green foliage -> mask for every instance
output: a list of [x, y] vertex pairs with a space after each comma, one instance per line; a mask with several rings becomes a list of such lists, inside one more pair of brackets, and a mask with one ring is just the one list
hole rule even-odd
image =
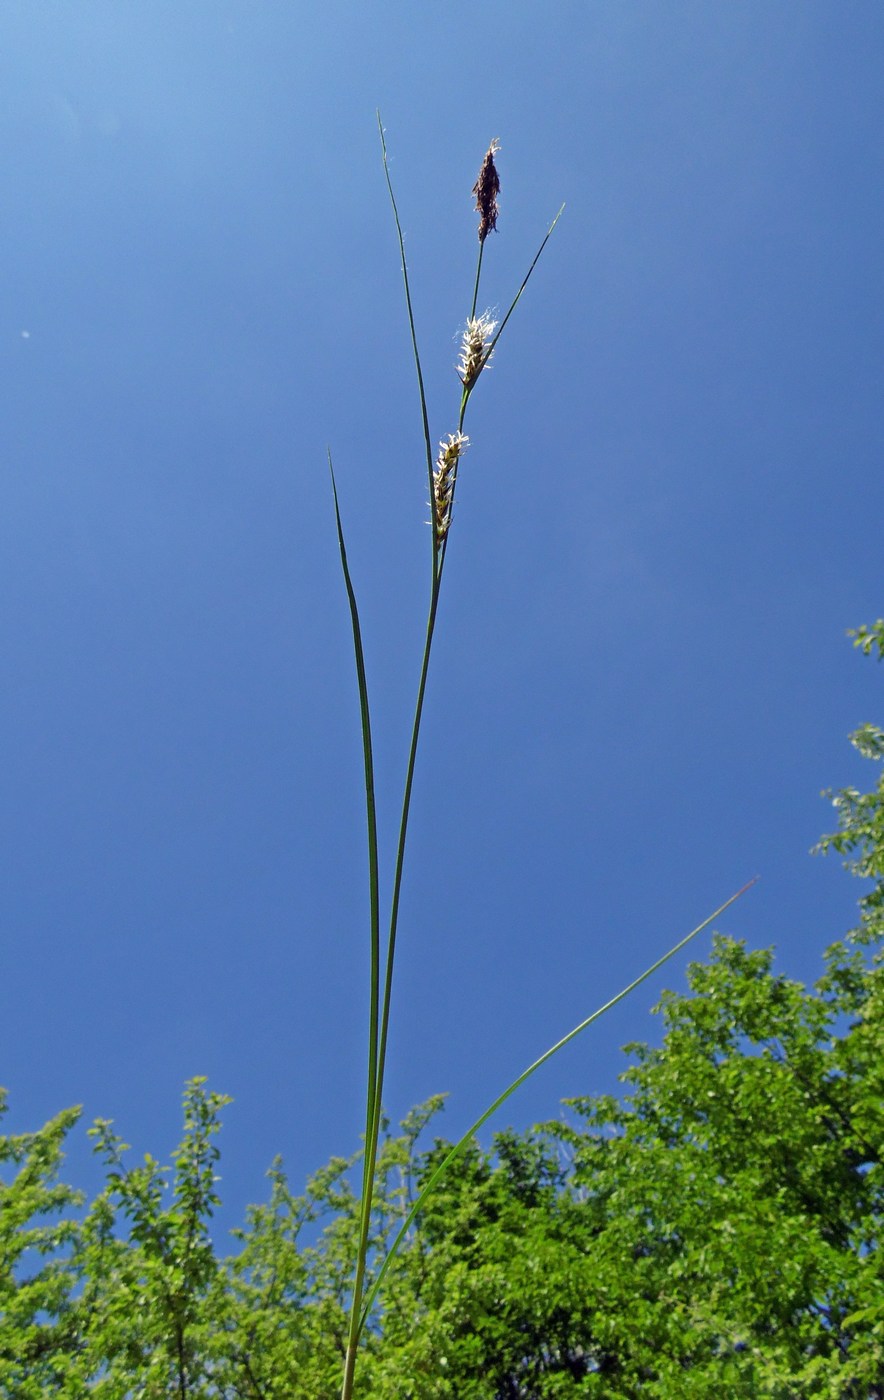
[[[884, 1277], [879, 1248], [884, 1202], [884, 948], [884, 787], [837, 794], [838, 831], [822, 841], [872, 884], [860, 900], [860, 927], [829, 949], [819, 983], [810, 989], [776, 972], [771, 952], [716, 937], [710, 959], [690, 966], [686, 992], [665, 994], [658, 1008], [663, 1032], [659, 1046], [633, 1045], [623, 1096], [572, 1100], [568, 1117], [523, 1134], [500, 1132], [489, 1151], [473, 1141], [423, 1202], [365, 1328], [354, 1394], [364, 1400], [532, 1400], [767, 1397], [776, 1400], [879, 1400], [884, 1396]], [[183, 1139], [168, 1168], [149, 1156], [137, 1164], [106, 1121], [92, 1129], [106, 1184], [89, 1206], [59, 1179], [64, 1141], [79, 1117], [70, 1109], [34, 1133], [0, 1138], [0, 1393], [5, 1400], [58, 1396], [79, 1400], [326, 1400], [336, 1393], [349, 1340], [353, 1253], [360, 1237], [359, 1158], [333, 1160], [295, 1196], [278, 1161], [271, 1167], [268, 1202], [251, 1207], [227, 1258], [212, 1240], [220, 1112], [228, 1101], [195, 1079], [185, 1089]], [[396, 1135], [383, 1124], [375, 1174], [365, 1281], [368, 1291], [393, 1238], [450, 1145], [420, 1145], [443, 1101], [437, 1098], [410, 1114]], [[865, 728], [860, 751], [880, 762], [880, 731]]]
[[884, 1287], [876, 1248], [884, 1199], [884, 1006], [880, 970], [869, 970], [855, 982], [849, 1026], [839, 1031], [846, 1008], [843, 990], [807, 989], [774, 973], [771, 955], [717, 938], [712, 959], [690, 969], [688, 993], [663, 999], [664, 1041], [659, 1050], [635, 1045], [627, 1099], [574, 1100], [577, 1124], [554, 1123], [524, 1137], [498, 1136], [495, 1155], [474, 1150], [427, 1210], [419, 1235], [424, 1251], [420, 1272], [411, 1275], [415, 1299], [410, 1329], [385, 1328], [384, 1367], [372, 1396], [599, 1397], [870, 1397], [884, 1394]]
[[[58, 1393], [65, 1369], [65, 1357], [76, 1333], [76, 1317], [70, 1301], [71, 1284], [69, 1252], [76, 1240], [76, 1225], [68, 1213], [81, 1204], [82, 1195], [57, 1181], [64, 1138], [79, 1119], [79, 1109], [71, 1109], [57, 1115], [37, 1133], [0, 1137], [0, 1165], [15, 1172], [10, 1181], [0, 1179], [0, 1394], [31, 1400]], [[0, 1090], [0, 1112], [6, 1112], [6, 1094]]]
[[[387, 1279], [384, 1305], [369, 1327], [356, 1393], [378, 1399], [674, 1396], [872, 1397], [884, 1388], [884, 1288], [876, 1247], [884, 1198], [884, 972], [834, 956], [818, 989], [808, 990], [774, 972], [771, 955], [719, 938], [709, 961], [691, 966], [688, 993], [664, 997], [662, 1046], [635, 1046], [627, 1098], [573, 1100], [574, 1121], [551, 1123], [526, 1135], [499, 1133], [490, 1152], [473, 1145], [430, 1198]], [[185, 1136], [170, 1170], [150, 1158], [126, 1168], [124, 1147], [105, 1123], [93, 1130], [107, 1171], [106, 1186], [80, 1220], [77, 1195], [56, 1182], [62, 1139], [76, 1115], [62, 1115], [36, 1135], [3, 1141], [3, 1157], [20, 1168], [2, 1199], [4, 1287], [0, 1390], [3, 1396], [196, 1397], [233, 1396], [321, 1400], [334, 1393], [346, 1344], [352, 1250], [359, 1231], [359, 1206], [348, 1177], [356, 1161], [335, 1160], [294, 1197], [278, 1162], [270, 1171], [270, 1200], [250, 1209], [233, 1257], [218, 1258], [210, 1241], [218, 1115], [225, 1101], [195, 1080], [185, 1092]], [[419, 1134], [440, 1103], [434, 1100], [382, 1144], [375, 1186], [371, 1246], [376, 1261], [447, 1143], [420, 1150]], [[20, 1267], [29, 1252], [39, 1255], [37, 1271]]]
[[[884, 768], [875, 787], [866, 794], [852, 788], [823, 794], [831, 798], [838, 817], [838, 831], [822, 838], [816, 850], [823, 852], [834, 851], [846, 857], [844, 865], [852, 874], [874, 881], [873, 888], [860, 900], [861, 924], [851, 934], [853, 942], [879, 946], [884, 936]], [[863, 757], [881, 763], [884, 759], [884, 730], [872, 724], [865, 724], [850, 735], [850, 741]], [[869, 626], [863, 626], [849, 634], [855, 637], [854, 645], [861, 648], [867, 656], [877, 649], [879, 659], [884, 659], [884, 618]]]
[[848, 635], [854, 637], [854, 645], [862, 650], [865, 655], [871, 654], [873, 650], [877, 648], [879, 659], [884, 659], [884, 619], [879, 619], [871, 625], [862, 625], [857, 629], [849, 631]]
[[198, 1078], [187, 1086], [184, 1098], [184, 1136], [169, 1169], [147, 1154], [142, 1165], [125, 1166], [126, 1147], [106, 1121], [99, 1121], [90, 1132], [106, 1169], [106, 1186], [92, 1206], [81, 1228], [76, 1262], [83, 1289], [80, 1302], [86, 1336], [82, 1369], [84, 1381], [101, 1372], [93, 1391], [105, 1400], [120, 1400], [130, 1394], [152, 1397], [201, 1394], [210, 1373], [211, 1348], [207, 1346], [207, 1303], [216, 1293], [218, 1267], [208, 1225], [218, 1200], [215, 1190], [216, 1136], [220, 1109], [230, 1100], [207, 1092]]

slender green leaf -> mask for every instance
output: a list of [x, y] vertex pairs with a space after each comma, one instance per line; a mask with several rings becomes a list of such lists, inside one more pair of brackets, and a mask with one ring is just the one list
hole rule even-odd
[[530, 1065], [501, 1093], [472, 1125], [439, 1164], [424, 1185], [402, 1224], [366, 1297], [359, 1329], [364, 1327], [387, 1270], [403, 1242], [412, 1223], [420, 1211], [423, 1204], [447, 1170], [462, 1154], [475, 1135], [494, 1113], [545, 1063], [585, 1029], [616, 1005], [669, 961], [756, 883], [756, 876], [733, 895], [700, 924], [612, 998], [581, 1022]]

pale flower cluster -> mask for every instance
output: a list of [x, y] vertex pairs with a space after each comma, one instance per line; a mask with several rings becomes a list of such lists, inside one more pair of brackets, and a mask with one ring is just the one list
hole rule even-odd
[[457, 371], [466, 391], [471, 391], [482, 370], [488, 363], [492, 354], [492, 339], [498, 323], [487, 310], [481, 316], [472, 318], [467, 323], [463, 333], [460, 356], [457, 366]]
[[467, 448], [469, 441], [467, 436], [459, 431], [448, 435], [448, 439], [440, 442], [440, 451], [436, 461], [433, 477], [433, 507], [437, 537], [440, 542], [446, 538], [451, 522], [452, 500], [458, 462], [461, 455]]

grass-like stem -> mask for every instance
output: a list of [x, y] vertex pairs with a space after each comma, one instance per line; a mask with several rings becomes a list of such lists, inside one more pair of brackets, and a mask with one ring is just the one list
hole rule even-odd
[[[367, 687], [357, 605], [349, 571], [333, 470], [331, 466], [339, 547], [350, 607], [359, 686], [369, 838], [371, 926], [369, 1040], [366, 1098], [366, 1121], [358, 1241], [341, 1400], [351, 1400], [360, 1335], [380, 1282], [376, 1279], [366, 1303], [363, 1298], [380, 1127], [398, 923], [410, 807], [428, 673], [439, 602], [443, 566], [447, 550], [447, 529], [440, 532], [434, 501], [434, 461], [425, 389], [418, 345], [403, 233], [391, 177], [383, 127], [379, 111], [377, 117], [385, 178], [393, 213], [399, 246], [407, 312], [420, 403], [431, 511], [431, 589], [426, 632], [405, 779], [397, 843], [389, 928], [381, 994], [377, 842], [372, 750]], [[560, 210], [533, 260], [517, 294], [489, 350], [489, 355], [522, 293], [560, 215]], [[475, 319], [482, 270], [484, 239], [480, 238], [470, 317]], [[458, 434], [462, 431], [473, 385], [462, 389], [458, 420]]]
[[[431, 593], [421, 670], [406, 771], [391, 902], [391, 912], [384, 970], [384, 987], [378, 1019], [379, 967], [375, 960], [374, 926], [372, 936], [370, 1031], [372, 1047], [369, 1057], [366, 1118], [358, 1251], [351, 1306], [342, 1400], [351, 1400], [361, 1322], [360, 1318], [374, 1186], [374, 1175], [380, 1129], [398, 920], [409, 814], [420, 729], [439, 595], [439, 538], [433, 502], [433, 455], [426, 396], [416, 331], [403, 233], [392, 183], [382, 121], [378, 111], [377, 116], [385, 178], [394, 218], [400, 252], [408, 322], [418, 385], [431, 507]], [[339, 531], [343, 559], [343, 536]], [[363, 724], [363, 739], [367, 731]]]
[[[383, 125], [377, 113], [384, 171], [398, 238], [408, 320], [420, 403], [431, 511], [431, 587], [426, 629], [400, 814], [387, 941], [383, 965], [381, 958], [377, 828], [371, 731], [366, 675], [358, 610], [348, 565], [333, 468], [329, 455], [339, 547], [350, 609], [359, 690], [368, 831], [370, 898], [370, 990], [364, 1157], [357, 1247], [341, 1400], [352, 1400], [359, 1343], [385, 1277], [430, 1193], [492, 1115], [548, 1060], [666, 964], [756, 883], [753, 879], [613, 997], [543, 1053], [498, 1096], [436, 1166], [412, 1204], [368, 1288], [366, 1278], [374, 1188], [377, 1165], [398, 924], [408, 828], [419, 739], [445, 559], [463, 427], [471, 395], [483, 367], [492, 354], [564, 210], [564, 204], [549, 227], [510, 306], [497, 327], [492, 327], [490, 314], [476, 321], [485, 239], [480, 228], [479, 250], [465, 341], [463, 380], [457, 426], [458, 450], [450, 457], [444, 456], [456, 442], [451, 434], [439, 460], [440, 487], [438, 499], [434, 491], [434, 457], [403, 234], [390, 173]], [[486, 214], [480, 193], [479, 206], [485, 220]], [[486, 162], [490, 162], [496, 148], [493, 144]], [[450, 469], [450, 486], [442, 474]]]
[[478, 300], [478, 294], [482, 268], [484, 245], [485, 240], [480, 240], [473, 294], [469, 319], [473, 319], [476, 315]]

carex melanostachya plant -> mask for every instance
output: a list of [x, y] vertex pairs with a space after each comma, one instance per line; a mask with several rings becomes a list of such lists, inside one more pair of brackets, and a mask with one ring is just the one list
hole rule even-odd
[[500, 182], [495, 159], [501, 147], [496, 139], [489, 145], [472, 192], [479, 217], [476, 271], [456, 369], [459, 387], [452, 423], [434, 451], [402, 230], [389, 168], [384, 130], [378, 115], [383, 167], [399, 245], [408, 325], [417, 381], [430, 505], [431, 564], [428, 615], [402, 798], [386, 943], [382, 954], [378, 840], [369, 698], [358, 608], [348, 562], [335, 479], [329, 453], [338, 541], [351, 618], [360, 704], [366, 798], [370, 920], [369, 1025], [367, 1059], [364, 1148], [359, 1226], [341, 1400], [352, 1400], [360, 1339], [387, 1271], [429, 1193], [487, 1120], [544, 1062], [662, 966], [749, 888], [751, 881], [622, 990], [542, 1054], [501, 1093], [438, 1164], [411, 1205], [390, 1248], [368, 1279], [374, 1181], [378, 1158], [400, 899], [412, 790], [428, 673], [451, 527], [458, 473], [470, 440], [464, 431], [469, 403], [563, 211], [563, 205], [551, 223], [507, 311], [499, 318], [490, 310], [478, 311], [486, 241], [497, 225]]

